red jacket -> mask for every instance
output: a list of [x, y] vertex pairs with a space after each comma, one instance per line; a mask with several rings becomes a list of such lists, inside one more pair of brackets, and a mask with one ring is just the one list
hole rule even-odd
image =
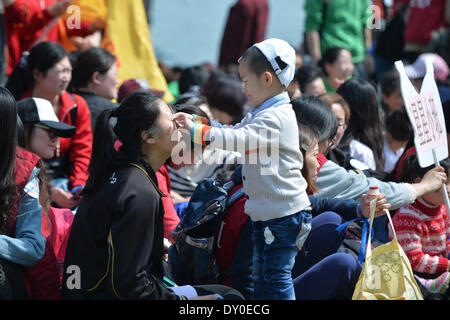
[[239, 0], [230, 10], [222, 39], [220, 52], [219, 63], [220, 66], [226, 66], [229, 64], [237, 64], [238, 60], [242, 55], [246, 49], [253, 45], [253, 44], [264, 40], [268, 18], [268, 9], [269, 11], [267, 0]]
[[164, 216], [163, 220], [164, 226], [164, 237], [168, 239], [169, 238], [169, 234], [173, 231], [180, 221], [177, 213], [174, 207], [173, 201], [170, 195], [171, 190], [170, 183], [170, 178], [167, 166], [163, 165], [155, 174], [156, 174], [159, 189], [167, 196], [165, 197], [161, 197], [164, 209]]
[[[76, 127], [76, 130], [74, 136], [70, 138], [60, 138], [60, 146], [59, 155], [69, 153], [69, 160], [72, 165], [72, 171], [69, 178], [69, 186], [72, 188], [80, 185], [84, 186], [88, 177], [88, 170], [92, 149], [93, 136], [91, 127], [90, 112], [87, 103], [81, 96], [74, 94], [71, 95], [66, 91], [60, 95], [60, 107], [57, 116], [60, 121]], [[74, 124], [69, 111], [77, 105], [77, 110]], [[31, 97], [32, 95], [32, 91], [30, 88], [22, 98]], [[58, 151], [56, 151], [56, 155], [58, 156]]]
[[[44, 254], [42, 258], [33, 266], [29, 267], [24, 267], [24, 283], [29, 298], [41, 300], [42, 299], [57, 300], [61, 298], [60, 287], [60, 281], [59, 272], [57, 266], [57, 262], [52, 245], [48, 242], [46, 242]], [[16, 184], [18, 188], [19, 196], [23, 191], [23, 190], [27, 183], [34, 168], [38, 164], [39, 157], [32, 153], [20, 148], [17, 148], [15, 170]], [[14, 234], [17, 211], [17, 208], [15, 208], [12, 226], [14, 228], [9, 230], [8, 234]]]
[[408, 21], [405, 27], [404, 36], [404, 41], [407, 42], [416, 43], [425, 45], [429, 43], [431, 39], [431, 35], [433, 31], [437, 31], [442, 28], [445, 28], [445, 12], [446, 0], [430, 0], [429, 4], [425, 1], [415, 2], [417, 1], [410, 2], [410, 9]]
[[[7, 75], [11, 73], [14, 67], [20, 60], [22, 53], [29, 50], [42, 33], [44, 29], [53, 19], [46, 8], [55, 2], [55, 0], [44, 0], [45, 7], [42, 9], [40, 0], [16, 0], [13, 4], [5, 8], [4, 15], [8, 52]], [[44, 40], [57, 42], [59, 41], [58, 24], [55, 24], [49, 31]]]

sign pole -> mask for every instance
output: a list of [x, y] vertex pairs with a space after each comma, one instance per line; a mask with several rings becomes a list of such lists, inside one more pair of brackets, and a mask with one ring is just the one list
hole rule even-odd
[[[448, 195], [446, 188], [446, 184], [445, 183], [442, 187], [442, 190], [444, 198], [447, 211], [450, 216], [450, 210], [449, 212], [450, 204], [450, 203]], [[435, 165], [436, 167], [440, 165], [436, 155], [435, 149], [432, 149], [433, 157], [434, 157]]]

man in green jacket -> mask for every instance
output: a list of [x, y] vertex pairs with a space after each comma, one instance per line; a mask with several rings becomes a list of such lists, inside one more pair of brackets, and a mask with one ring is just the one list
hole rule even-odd
[[305, 23], [306, 39], [306, 46], [314, 64], [320, 60], [322, 55], [328, 48], [339, 47], [347, 49], [352, 53], [353, 61], [355, 65], [355, 72], [360, 73], [365, 54], [372, 44], [371, 30], [368, 28], [372, 15], [371, 0], [306, 0], [305, 5], [305, 10], [307, 15]]

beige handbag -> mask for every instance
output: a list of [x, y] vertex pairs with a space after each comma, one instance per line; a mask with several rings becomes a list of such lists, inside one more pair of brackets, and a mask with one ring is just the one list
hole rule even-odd
[[365, 261], [358, 281], [353, 294], [352, 300], [424, 300], [414, 277], [408, 258], [399, 244], [396, 236], [391, 217], [387, 209], [386, 214], [393, 231], [393, 240], [372, 250], [371, 245], [371, 233], [374, 216], [376, 202], [376, 198], [370, 201], [370, 228], [368, 233], [368, 237]]

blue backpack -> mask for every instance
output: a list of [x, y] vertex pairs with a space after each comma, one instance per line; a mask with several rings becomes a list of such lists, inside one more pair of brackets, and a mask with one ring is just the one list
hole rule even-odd
[[191, 284], [192, 285], [216, 283], [222, 282], [227, 276], [227, 272], [220, 269], [217, 263], [215, 254], [217, 250], [223, 224], [223, 220], [226, 214], [227, 210], [233, 203], [244, 195], [242, 188], [237, 191], [230, 197], [228, 194], [233, 187], [242, 183], [241, 165], [233, 173], [232, 180], [224, 184], [219, 183], [213, 179], [206, 179], [198, 184], [192, 195], [187, 208], [181, 221], [170, 235], [174, 238], [174, 243], [169, 249], [169, 268], [172, 279], [179, 285]]

